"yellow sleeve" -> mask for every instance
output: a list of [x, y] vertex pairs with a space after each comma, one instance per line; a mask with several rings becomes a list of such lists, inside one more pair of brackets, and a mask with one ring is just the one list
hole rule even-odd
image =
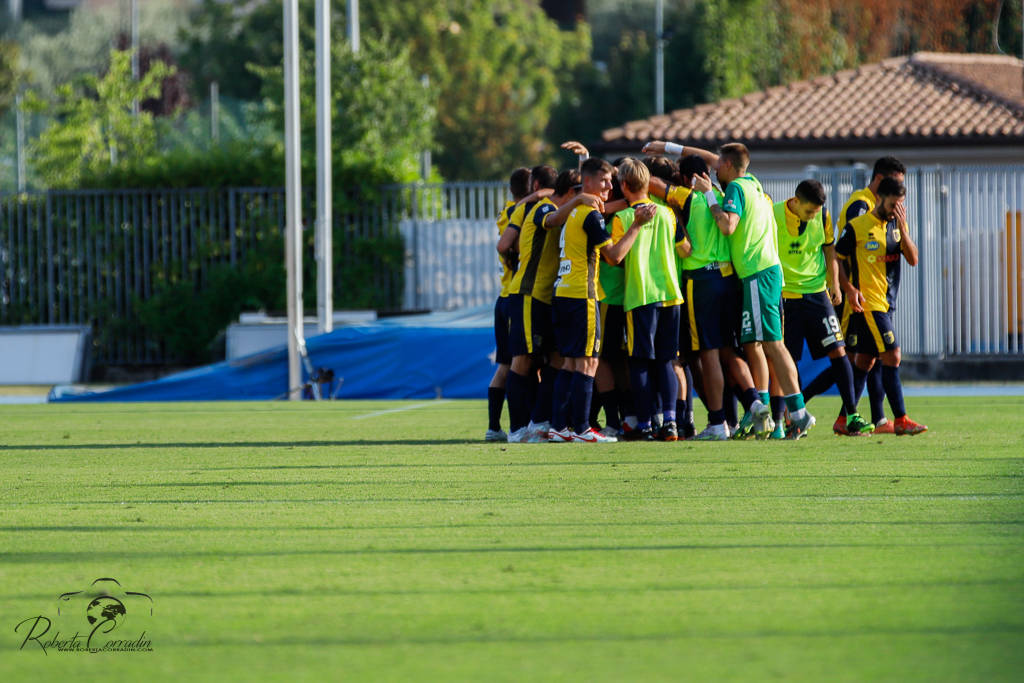
[[831, 216], [827, 211], [824, 210], [823, 224], [824, 228], [825, 244], [828, 245], [834, 244], [835, 240], [835, 236], [834, 227], [832, 223]]
[[618, 215], [613, 216], [612, 225], [611, 238], [613, 244], [621, 240], [625, 232], [622, 222]]
[[671, 186], [666, 195], [667, 202], [681, 209], [683, 208], [687, 199], [692, 192], [691, 188], [680, 186]]

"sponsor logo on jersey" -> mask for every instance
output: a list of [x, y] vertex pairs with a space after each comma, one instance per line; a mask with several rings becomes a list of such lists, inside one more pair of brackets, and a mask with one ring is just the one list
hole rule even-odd
[[880, 243], [876, 240], [870, 240], [865, 243], [865, 249], [871, 251], [875, 251], [879, 249]]

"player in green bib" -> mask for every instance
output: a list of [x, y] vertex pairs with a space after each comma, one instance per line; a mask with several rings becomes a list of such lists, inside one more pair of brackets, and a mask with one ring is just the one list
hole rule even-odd
[[[829, 357], [848, 418], [851, 436], [873, 431], [873, 425], [858, 415], [853, 369], [846, 352], [844, 338], [833, 305], [841, 303], [838, 263], [836, 259], [835, 239], [831, 218], [823, 208], [826, 200], [825, 190], [819, 181], [809, 179], [799, 183], [792, 198], [774, 204], [777, 247], [784, 275], [783, 302], [785, 321], [784, 342], [794, 361], [801, 360], [805, 340], [813, 359]], [[781, 419], [785, 409], [780, 388], [774, 376], [771, 387], [773, 419], [777, 422], [773, 438], [785, 438]]]
[[[650, 223], [637, 237], [625, 260], [625, 277], [624, 308], [626, 312], [627, 338], [631, 382], [637, 412], [638, 428], [626, 438], [655, 439], [652, 427], [653, 398], [652, 385], [657, 385], [661, 400], [663, 423], [659, 437], [663, 440], [675, 441], [678, 437], [675, 412], [679, 386], [674, 366], [678, 351], [679, 306], [682, 300], [675, 263], [676, 244], [680, 241], [674, 213], [668, 207], [658, 206]], [[620, 164], [618, 175], [623, 194], [630, 206], [616, 214], [612, 222], [612, 237], [614, 242], [633, 221], [637, 208], [651, 203], [647, 192], [650, 179], [649, 169], [638, 159], [626, 159]], [[652, 382], [650, 373], [656, 373], [657, 382]]]
[[803, 437], [816, 420], [805, 408], [795, 365], [783, 342], [781, 308], [783, 277], [777, 247], [772, 203], [755, 177], [748, 173], [749, 153], [744, 144], [730, 143], [721, 148], [713, 166], [720, 184], [724, 189], [724, 206], [719, 204], [708, 173], [695, 177], [694, 190], [704, 193], [717, 227], [729, 239], [732, 262], [740, 278], [743, 300], [740, 337], [760, 399], [744, 417], [735, 436], [743, 439], [752, 433], [766, 439], [774, 429], [768, 395], [770, 361], [777, 377], [793, 422], [792, 438]]

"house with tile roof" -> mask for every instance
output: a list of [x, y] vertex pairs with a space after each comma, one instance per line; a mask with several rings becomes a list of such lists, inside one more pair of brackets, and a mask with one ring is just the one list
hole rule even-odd
[[870, 163], [877, 157], [892, 153], [909, 165], [1024, 164], [1024, 61], [1011, 56], [920, 52], [908, 57], [893, 58], [858, 68], [632, 122], [605, 131], [593, 149], [609, 157], [636, 151], [648, 140], [663, 139], [712, 149], [725, 142], [742, 141], [750, 147], [757, 172], [798, 172], [810, 164], [823, 167]]

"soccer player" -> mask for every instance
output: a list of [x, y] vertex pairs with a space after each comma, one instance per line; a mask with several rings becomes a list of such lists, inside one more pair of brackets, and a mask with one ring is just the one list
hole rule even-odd
[[[590, 443], [613, 442], [618, 439], [594, 431], [589, 424], [590, 409], [601, 339], [598, 285], [599, 256], [616, 266], [630, 250], [641, 227], [654, 217], [654, 206], [646, 205], [636, 210], [632, 223], [621, 239], [613, 244], [600, 211], [584, 204], [575, 208], [570, 214], [561, 233], [558, 270], [552, 306], [556, 344], [564, 362], [554, 384], [552, 417], [549, 441], [558, 442], [576, 441]], [[612, 185], [612, 165], [601, 159], [589, 159], [582, 163], [582, 192], [606, 200]], [[569, 429], [567, 411], [571, 405], [573, 429]]]
[[905, 185], [892, 178], [886, 178], [879, 183], [877, 190], [878, 202], [872, 211], [852, 220], [838, 242], [837, 251], [850, 259], [851, 269], [849, 297], [852, 311], [850, 316], [848, 338], [854, 353], [854, 364], [866, 374], [880, 357], [883, 386], [895, 418], [893, 428], [896, 435], [912, 435], [927, 431], [927, 426], [915, 422], [907, 416], [899, 374], [901, 355], [892, 320], [900, 280], [901, 264], [904, 258], [910, 266], [917, 266], [918, 250], [910, 234], [903, 202], [906, 192]]
[[[535, 190], [554, 188], [554, 194], [539, 200], [529, 210], [521, 224], [511, 221], [498, 244], [498, 252], [506, 259], [518, 240], [519, 266], [509, 286], [510, 351], [513, 357], [506, 385], [510, 418], [509, 442], [546, 442], [550, 427], [551, 397], [557, 368], [561, 367], [561, 359], [554, 350], [550, 304], [558, 266], [558, 231], [574, 207], [583, 202], [599, 209], [603, 204], [599, 198], [578, 194], [579, 171], [566, 171], [556, 176], [553, 168], [545, 166], [533, 169]], [[541, 364], [544, 353], [548, 355], [548, 363], [541, 365], [541, 378], [532, 412], [530, 407], [528, 375], [536, 364]]]
[[[839, 215], [836, 233], [841, 237], [850, 221], [873, 210], [878, 202], [878, 186], [884, 178], [891, 178], [904, 183], [906, 170], [902, 162], [890, 155], [876, 160], [869, 185], [852, 193]], [[864, 379], [859, 376], [860, 370], [854, 365], [855, 386], [863, 386], [866, 382], [872, 422], [875, 426], [874, 434], [893, 434], [893, 426], [885, 417], [883, 404], [884, 390], [880, 367], [876, 364]], [[827, 390], [836, 379], [832, 368], [828, 368], [811, 381], [803, 392], [807, 400]], [[849, 317], [853, 308], [848, 296], [842, 311], [841, 325], [842, 333], [848, 336]], [[847, 416], [843, 408], [832, 429], [838, 434], [847, 434]], [[850, 289], [845, 268], [840, 270], [840, 281], [845, 293]]]
[[[695, 176], [708, 173], [707, 161], [694, 153], [683, 158], [680, 163], [681, 185], [660, 187], [652, 180], [652, 192], [661, 193], [672, 203], [681, 206], [683, 222], [692, 247], [692, 253], [681, 260], [681, 284], [685, 300], [680, 328], [680, 351], [689, 354], [698, 354], [705, 404], [708, 410], [708, 426], [693, 438], [697, 440], [726, 440], [730, 435], [726, 424], [723, 398], [725, 386], [723, 362], [745, 390], [750, 403], [759, 399], [746, 364], [733, 353], [737, 337], [736, 323], [741, 303], [739, 285], [732, 265], [728, 239], [717, 227], [704, 194], [690, 191]], [[716, 187], [714, 191], [718, 202], [724, 197]]]
[[[625, 279], [624, 308], [626, 312], [627, 338], [631, 382], [639, 427], [628, 434], [629, 439], [655, 440], [652, 426], [653, 398], [651, 385], [656, 385], [661, 397], [663, 423], [657, 437], [666, 441], [678, 440], [675, 411], [679, 385], [674, 369], [674, 362], [678, 354], [679, 305], [683, 303], [675, 263], [677, 235], [675, 214], [667, 206], [657, 206], [649, 228], [642, 231], [625, 259]], [[628, 158], [619, 166], [618, 175], [623, 194], [630, 206], [614, 215], [612, 233], [615, 243], [625, 232], [625, 225], [631, 225], [640, 206], [650, 203], [648, 192], [650, 173], [640, 160]], [[651, 380], [650, 373], [656, 373], [656, 382]]]
[[758, 180], [748, 172], [749, 152], [742, 143], [728, 143], [721, 148], [715, 168], [720, 185], [724, 188], [724, 206], [720, 206], [708, 173], [694, 178], [694, 189], [704, 193], [717, 227], [729, 238], [731, 259], [740, 279], [743, 303], [740, 332], [740, 338], [759, 396], [741, 422], [734, 438], [746, 438], [752, 430], [758, 437], [767, 438], [774, 429], [768, 398], [769, 379], [768, 362], [772, 362], [793, 423], [791, 438], [800, 439], [815, 423], [814, 417], [806, 410], [798, 382], [796, 367], [783, 342], [781, 310], [782, 272], [777, 249], [772, 205]]
[[[509, 333], [508, 300], [509, 287], [518, 265], [518, 255], [513, 251], [509, 251], [510, 258], [501, 258], [501, 291], [495, 303], [494, 318], [496, 349], [495, 360], [497, 367], [488, 389], [489, 426], [485, 434], [485, 442], [500, 442], [507, 441], [507, 434], [501, 428], [501, 414], [505, 399], [505, 387], [511, 359], [508, 343]], [[519, 201], [528, 195], [530, 184], [530, 169], [522, 167], [515, 170], [510, 176], [509, 187], [513, 200], [507, 201], [499, 215], [497, 221], [499, 239], [506, 229]]]
[[[842, 302], [833, 228], [830, 217], [824, 207], [826, 196], [823, 186], [817, 180], [804, 180], [796, 187], [795, 196], [774, 204], [777, 245], [784, 276], [783, 299], [785, 325], [784, 342], [794, 362], [799, 361], [806, 341], [812, 358], [829, 357], [847, 416], [847, 425], [850, 436], [871, 432], [875, 426], [865, 421], [857, 412], [853, 372], [833, 304], [838, 305]], [[780, 393], [773, 381], [772, 408], [776, 426], [773, 438], [784, 438], [785, 434], [781, 418], [785, 408], [775, 402]]]

